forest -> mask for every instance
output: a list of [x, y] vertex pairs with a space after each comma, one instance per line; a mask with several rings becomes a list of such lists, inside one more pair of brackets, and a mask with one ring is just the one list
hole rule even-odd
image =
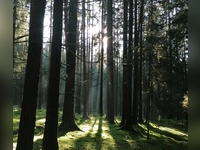
[[144, 150], [167, 150], [188, 149], [188, 21], [188, 0], [182, 0], [68, 0], [14, 0], [13, 15], [13, 139], [13, 149], [20, 150], [85, 150], [106, 150], [110, 149], [123, 150], [139, 149]]

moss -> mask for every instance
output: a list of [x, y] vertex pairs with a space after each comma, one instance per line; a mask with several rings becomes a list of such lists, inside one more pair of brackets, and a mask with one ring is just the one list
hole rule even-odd
[[[108, 123], [105, 117], [100, 117], [91, 115], [89, 119], [86, 120], [82, 119], [82, 115], [75, 114], [76, 118], [76, 122], [79, 127], [82, 131], [65, 132], [59, 133], [63, 131], [58, 131], [58, 141], [60, 150], [94, 150], [92, 149], [99, 150], [118, 150], [125, 149], [129, 150], [134, 149], [150, 150], [150, 149], [154, 150], [167, 149], [173, 150], [179, 149], [183, 150], [188, 148], [188, 137], [187, 128], [183, 128], [183, 127], [179, 125], [180, 121], [174, 121], [169, 124], [168, 125], [167, 120], [163, 120], [161, 124], [150, 123], [150, 139], [146, 141], [147, 129], [147, 125], [138, 123], [138, 125], [133, 126], [135, 132], [131, 132], [120, 130], [119, 131], [117, 125], [120, 121], [121, 117], [116, 117], [116, 124], [112, 125]], [[38, 150], [42, 148], [42, 141], [44, 129], [46, 110], [37, 110], [36, 121], [35, 133], [34, 140], [34, 145], [33, 150]], [[20, 115], [20, 109], [13, 111], [13, 147], [15, 147], [17, 139], [18, 127]], [[62, 114], [63, 113], [59, 112], [59, 124], [61, 120]]]

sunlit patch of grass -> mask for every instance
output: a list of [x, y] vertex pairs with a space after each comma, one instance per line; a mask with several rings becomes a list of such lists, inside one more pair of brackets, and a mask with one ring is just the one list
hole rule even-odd
[[101, 130], [105, 131], [109, 131], [110, 130], [109, 127], [105, 126], [101, 128], [103, 129]]
[[[75, 131], [63, 133], [58, 138], [59, 150], [75, 150], [79, 149], [84, 150], [88, 149], [91, 150], [106, 150], [110, 149], [114, 150], [137, 149], [148, 150], [150, 149], [155, 150], [166, 149], [175, 150], [179, 149], [183, 150], [188, 148], [188, 136], [186, 128], [183, 129], [178, 127], [175, 121], [171, 124], [168, 124], [167, 121], [160, 123], [159, 125], [155, 123], [150, 123], [150, 139], [148, 140], [146, 139], [147, 133], [147, 124], [142, 124], [138, 123], [138, 125], [133, 126], [135, 132], [129, 131], [131, 132], [120, 130], [119, 131], [116, 125], [121, 122], [121, 117], [116, 117], [115, 120], [116, 124], [109, 124], [105, 117], [100, 117], [96, 115], [92, 115], [86, 120], [82, 119], [82, 114], [75, 114], [76, 118], [75, 121], [81, 130], [82, 131]], [[33, 150], [40, 150], [42, 147], [42, 139], [43, 137], [46, 114], [46, 110], [37, 110], [36, 119], [36, 123], [34, 141], [34, 145]], [[20, 115], [20, 109], [16, 110], [16, 108], [13, 112], [13, 148], [16, 146], [18, 127]], [[59, 112], [59, 123], [61, 122], [62, 116], [62, 112]]]
[[97, 122], [90, 131], [93, 131], [95, 134], [97, 132], [98, 128], [99, 127], [98, 122]]
[[20, 117], [21, 109], [20, 109], [17, 107], [13, 107], [13, 149], [15, 149], [17, 144], [17, 138], [18, 132], [18, 128], [20, 120]]
[[41, 123], [45, 123], [46, 119], [44, 118], [42, 119], [40, 119], [35, 122]]
[[16, 147], [17, 142], [16, 144], [17, 140], [18, 130], [20, 120], [20, 116], [21, 110], [20, 109], [15, 107], [13, 110], [13, 147]]
[[13, 119], [13, 123], [16, 124], [14, 123], [19, 123], [20, 119]]
[[107, 139], [110, 138], [108, 139], [113, 140], [113, 137], [108, 133], [103, 132], [101, 135], [101, 136], [103, 139]]
[[169, 123], [168, 120], [169, 119], [161, 119], [163, 120], [159, 123], [155, 123], [157, 122], [154, 123], [158, 126], [168, 127], [182, 132], [186, 134], [188, 134], [188, 128], [186, 124], [185, 126], [185, 120], [176, 120], [172, 119]]
[[[78, 126], [85, 132], [78, 131], [68, 132], [65, 136], [59, 137], [59, 145], [60, 149], [103, 149], [107, 150], [108, 149], [113, 149], [115, 144], [115, 142], [109, 132], [109, 127], [106, 127], [106, 124], [102, 124], [107, 122], [106, 121], [102, 121], [103, 119], [96, 118], [92, 117], [90, 117], [90, 119], [85, 121], [81, 124]], [[75, 134], [72, 133], [76, 132], [75, 133]]]
[[115, 121], [117, 124], [121, 122], [122, 117], [120, 116], [116, 116], [115, 119]]
[[18, 142], [14, 142], [13, 145], [13, 149], [16, 149], [17, 143]]
[[188, 136], [186, 133], [187, 136], [182, 136], [186, 134], [180, 131], [174, 128], [172, 128], [161, 126], [156, 125], [158, 124], [150, 123], [150, 129], [149, 134], [150, 139], [148, 140], [146, 140], [147, 134], [147, 124], [138, 124], [139, 129], [137, 130], [143, 130], [142, 133], [143, 133], [143, 137], [145, 137], [142, 143], [142, 140], [139, 141], [139, 143], [141, 142], [140, 146], [144, 145], [146, 148], [147, 144], [153, 149], [158, 149], [162, 148], [167, 149], [175, 149], [173, 150], [180, 149], [187, 149], [188, 145]]
[[[165, 124], [163, 124], [161, 127], [161, 125], [159, 126], [155, 124], [151, 123], [150, 124], [150, 129], [158, 133], [162, 136], [167, 138], [171, 138], [171, 140], [180, 141], [184, 141], [182, 142], [188, 141], [188, 134], [184, 133], [181, 131], [177, 129], [170, 127], [166, 126], [167, 125]], [[164, 127], [163, 125], [164, 125], [165, 125]]]
[[20, 121], [20, 119], [13, 119], [13, 134], [14, 134], [18, 133], [16, 132], [18, 128], [18, 125]]
[[34, 141], [33, 139], [34, 142], [38, 140], [39, 139], [43, 139], [43, 133], [42, 135], [38, 135], [40, 136], [36, 135], [34, 137]]
[[166, 131], [176, 135], [185, 136], [189, 137], [188, 136], [188, 135], [182, 132], [172, 128], [167, 127], [163, 127], [161, 126], [157, 128], [160, 130], [165, 131]]

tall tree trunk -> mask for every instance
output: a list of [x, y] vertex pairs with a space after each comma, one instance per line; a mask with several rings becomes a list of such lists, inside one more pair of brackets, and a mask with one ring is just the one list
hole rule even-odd
[[44, 134], [43, 142], [42, 147], [43, 150], [47, 150], [52, 149], [57, 150], [58, 148], [57, 136], [58, 118], [58, 113], [59, 97], [59, 93], [60, 73], [61, 55], [62, 35], [62, 22], [63, 6], [63, 2], [62, 0], [58, 0], [54, 2], [53, 23], [53, 34], [52, 41], [51, 58], [50, 67], [49, 84], [48, 88], [47, 107], [46, 118]]
[[[69, 26], [68, 28], [69, 20], [69, 5], [68, 7], [69, 3], [68, 5], [68, 0], [64, 0], [64, 24], [65, 38], [65, 48], [67, 52], [68, 46], [67, 47], [68, 42], [68, 38]], [[66, 60], [67, 62], [67, 58], [66, 56]]]
[[[118, 104], [118, 53], [119, 53], [118, 49], [119, 35], [118, 33], [119, 25], [118, 23], [119, 19], [117, 15], [115, 15], [114, 18], [116, 26], [116, 33], [115, 31], [113, 36], [114, 50], [114, 108], [115, 116], [119, 115], [118, 114], [118, 108], [117, 110]], [[113, 6], [118, 8], [118, 6], [114, 6], [116, 5]]]
[[[122, 69], [120, 62], [119, 65], [119, 71], [120, 69], [119, 74], [118, 80], [119, 86], [118, 87], [119, 93], [118, 91], [119, 101], [118, 106], [119, 112], [119, 116], [123, 117], [122, 116], [122, 112], [123, 106], [122, 99], [123, 91], [122, 93], [123, 89], [123, 88], [122, 84], [123, 86], [122, 79], [122, 71], [121, 73]], [[121, 122], [120, 123], [121, 125]]]
[[24, 90], [24, 78], [25, 80], [24, 73], [25, 69], [26, 68], [22, 67], [22, 70], [20, 78], [20, 86], [19, 90], [20, 94], [19, 99], [20, 104], [19, 107], [22, 108], [23, 92]]
[[118, 73], [119, 75], [118, 68], [118, 60], [116, 59], [117, 60], [116, 63], [115, 70], [114, 70], [116, 75], [115, 78], [114, 82], [115, 80], [115, 87], [114, 85], [115, 90], [114, 94], [115, 94], [114, 98], [115, 96], [115, 104], [114, 102], [115, 106], [115, 115], [117, 116], [119, 114], [118, 101], [119, 98], [118, 95], [119, 90], [118, 89], [119, 85], [118, 87], [118, 75], [119, 77]]
[[149, 136], [150, 124], [149, 126], [150, 118], [151, 113], [150, 115], [151, 109], [151, 96], [152, 98], [151, 94], [152, 96], [151, 90], [152, 92], [151, 87], [152, 89], [151, 84], [152, 86], [151, 81], [152, 83], [151, 79], [152, 81], [151, 70], [151, 62], [152, 64], [151, 56], [152, 58], [151, 53], [151, 48], [149, 48], [149, 62], [148, 75], [149, 79], [148, 77], [148, 89], [147, 104], [147, 140], [149, 140]]
[[103, 32], [104, 28], [104, 22], [103, 24], [104, 19], [103, 14], [104, 16], [104, 3], [102, 0], [102, 4], [101, 19], [101, 61], [100, 59], [101, 63], [100, 68], [101, 66], [100, 73], [100, 92], [99, 107], [99, 112], [100, 116], [103, 116], [103, 69], [104, 53], [104, 46], [103, 48], [104, 44], [103, 42], [104, 36], [104, 30]]
[[109, 122], [109, 123], [113, 124], [114, 122], [114, 97], [113, 99], [114, 94], [113, 85], [114, 87], [113, 74], [113, 45], [112, 28], [113, 21], [112, 18], [112, 0], [108, 0], [107, 5], [107, 39], [108, 37], [107, 44], [107, 77], [108, 75], [107, 80], [107, 118]]
[[132, 125], [131, 120], [132, 120], [131, 116], [131, 112], [132, 96], [132, 56], [133, 44], [132, 37], [133, 21], [133, 0], [130, 0], [129, 17], [129, 43], [127, 59], [127, 87], [126, 108], [126, 120], [124, 126], [123, 125], [122, 129], [130, 130], [132, 129]]
[[29, 39], [28, 57], [27, 62], [25, 78], [24, 86], [24, 90], [23, 97], [21, 114], [20, 119], [18, 137], [16, 150], [30, 150], [33, 148], [33, 144], [34, 130], [36, 117], [35, 119], [37, 103], [38, 88], [39, 76], [40, 67], [41, 55], [43, 36], [43, 23], [45, 10], [46, 0], [32, 0], [31, 2], [30, 17]]
[[139, 79], [138, 64], [138, 37], [137, 22], [137, 0], [135, 0], [135, 20], [134, 35], [134, 91], [133, 95], [134, 93], [133, 102], [133, 122], [131, 123], [136, 124], [137, 124], [138, 113], [138, 109], [139, 93]]
[[44, 93], [43, 88], [43, 51], [42, 49], [42, 54], [40, 68], [39, 84], [39, 88], [38, 95], [39, 93], [38, 102], [38, 109], [41, 109], [42, 108], [43, 100], [43, 91]]
[[90, 38], [91, 39], [90, 33], [89, 29], [90, 31], [90, 18], [91, 14], [90, 14], [91, 12], [90, 7], [91, 3], [90, 5], [89, 0], [87, 2], [87, 39], [86, 37], [87, 41], [87, 61], [88, 59], [87, 68], [87, 108], [88, 116], [91, 112], [91, 99], [90, 97], [91, 93], [90, 89], [91, 91], [91, 74], [92, 70], [91, 69], [91, 65], [92, 61], [90, 60], [91, 56], [91, 47], [90, 42], [91, 42]]
[[86, 38], [85, 33], [85, 16], [86, 18], [85, 11], [85, 0], [82, 0], [82, 29], [83, 35], [82, 39], [83, 45], [82, 44], [83, 56], [83, 78], [84, 84], [83, 82], [84, 88], [83, 88], [84, 90], [83, 94], [84, 94], [83, 98], [84, 97], [83, 114], [83, 118], [85, 119], [88, 119], [89, 118], [88, 115], [88, 95], [87, 97], [88, 93], [87, 86], [88, 82], [86, 68], [86, 46], [85, 42]]
[[[172, 59], [172, 48], [171, 33], [171, 18], [170, 5], [171, 1], [169, 0], [168, 1], [168, 18], [167, 16], [168, 20], [168, 42], [169, 58], [169, 95], [170, 93], [169, 97], [169, 101], [170, 107], [172, 107], [173, 100], [172, 85], [172, 62], [173, 64]], [[170, 108], [171, 111], [172, 108]]]
[[75, 79], [75, 71], [76, 45], [76, 40], [77, 22], [77, 10], [78, 0], [76, 0], [72, 1], [74, 2], [70, 1], [69, 8], [69, 32], [68, 37], [70, 37], [68, 40], [68, 44], [67, 57], [67, 61], [66, 68], [67, 66], [66, 73], [66, 77], [65, 92], [64, 105], [63, 110], [62, 121], [59, 127], [59, 129], [67, 130], [68, 131], [75, 130], [79, 130], [74, 120], [74, 97]]
[[[81, 63], [82, 65], [81, 61], [80, 48], [82, 46], [80, 43], [80, 46], [78, 42], [77, 45], [77, 52], [76, 67], [76, 73], [77, 71], [76, 76], [76, 81], [75, 79], [76, 87], [76, 95], [75, 108], [75, 112], [79, 114], [80, 114], [81, 108], [80, 98], [81, 94], [81, 70], [82, 66]], [[76, 31], [78, 32], [77, 35], [78, 33], [77, 39], [77, 41], [81, 32], [80, 31]], [[77, 26], [79, 26], [79, 22], [77, 20]]]
[[143, 45], [142, 39], [143, 41], [142, 37], [143, 25], [143, 14], [144, 4], [144, 0], [141, 0], [140, 14], [139, 25], [140, 33], [139, 31], [140, 35], [140, 69], [139, 84], [140, 84], [139, 87], [140, 87], [139, 92], [139, 117], [138, 122], [142, 123], [143, 122], [142, 115], [142, 86], [143, 88], [142, 83], [142, 61], [143, 63], [142, 59], [143, 61], [142, 55], [142, 51], [143, 47], [142, 43]]
[[123, 80], [122, 87], [123, 85], [122, 90], [123, 90], [122, 94], [123, 92], [122, 99], [122, 119], [119, 125], [119, 126], [123, 126], [125, 124], [126, 116], [126, 112], [127, 108], [126, 110], [127, 102], [127, 73], [128, 75], [127, 70], [127, 22], [128, 6], [128, 2], [125, 0], [123, 2], [124, 7], [123, 10], [124, 8], [123, 12], [124, 10], [123, 22], [124, 26], [123, 24]]
[[[82, 79], [82, 65], [83, 65], [81, 61], [83, 60], [79, 60], [79, 76], [78, 89], [79, 89], [78, 92], [78, 104], [77, 108], [78, 110], [78, 114], [81, 114], [81, 102], [82, 96], [81, 98], [82, 88], [83, 90], [82, 85], [82, 81], [81, 83]], [[79, 52], [76, 53], [81, 57], [78, 57], [82, 59], [83, 54], [82, 50], [81, 52], [79, 48]], [[81, 35], [82, 37], [82, 34]], [[81, 46], [82, 48], [82, 45]]]
[[[93, 91], [92, 93], [93, 89], [92, 85], [93, 81], [93, 38], [92, 38], [94, 34], [93, 31], [90, 36], [91, 36], [90, 39], [91, 37], [90, 41], [91, 39], [91, 61], [90, 66], [91, 70], [90, 75], [90, 92], [91, 90], [90, 95], [90, 101], [91, 101], [90, 106], [90, 110], [93, 114], [94, 112], [94, 106], [93, 108], [94, 104], [94, 101], [92, 97], [93, 95]], [[92, 1], [92, 5], [91, 16], [94, 16], [94, 1]], [[91, 26], [93, 29], [94, 23], [93, 19], [92, 18]]]
[[[69, 14], [69, 5], [68, 0], [63, 0], [63, 9], [64, 21], [63, 19], [64, 23], [64, 39], [65, 49], [67, 52], [68, 46], [68, 30]], [[62, 111], [63, 111], [64, 95], [66, 94], [63, 94], [59, 96], [59, 110]], [[61, 79], [60, 84], [60, 92], [63, 93], [65, 92], [64, 85], [65, 87], [65, 80]], [[65, 55], [61, 53], [61, 60], [66, 60], [64, 61], [63, 62], [64, 63], [68, 62], [67, 61], [66, 53]], [[64, 78], [62, 74], [61, 77], [62, 78]], [[65, 68], [66, 70], [66, 65]], [[62, 62], [60, 63], [62, 64]], [[64, 73], [63, 71], [62, 73]], [[66, 78], [66, 75], [65, 76]]]
[[[146, 118], [147, 124], [147, 140], [149, 140], [150, 133], [149, 135], [150, 127], [150, 123], [151, 107], [151, 103], [152, 99], [151, 101], [152, 95], [152, 74], [151, 76], [152, 70], [151, 72], [152, 68], [151, 70], [152, 60], [152, 55], [153, 43], [150, 43], [150, 47], [148, 49], [148, 89], [147, 104], [147, 120]], [[150, 5], [151, 5], [150, 12], [150, 22], [149, 26], [150, 30], [152, 30], [152, 26], [153, 14], [153, 9], [152, 4], [153, 6], [153, 0], [151, 0]], [[152, 37], [152, 32], [148, 33], [151, 34], [148, 36]]]
[[42, 97], [43, 93], [43, 88], [42, 81], [43, 75], [42, 70], [43, 72], [42, 67], [43, 61], [43, 57], [41, 57], [40, 71], [39, 82], [39, 88], [38, 95], [39, 93], [38, 102], [38, 109], [41, 109], [43, 100], [43, 95]]

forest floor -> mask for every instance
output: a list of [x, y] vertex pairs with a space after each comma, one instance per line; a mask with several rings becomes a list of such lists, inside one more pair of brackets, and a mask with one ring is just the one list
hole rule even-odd
[[[65, 133], [58, 131], [58, 136], [59, 150], [179, 150], [177, 149], [184, 150], [188, 149], [188, 130], [186, 126], [182, 126], [182, 121], [173, 120], [168, 124], [167, 120], [163, 120], [159, 123], [150, 123], [150, 133], [149, 140], [147, 140], [147, 124], [138, 124], [138, 126], [133, 126], [134, 131], [128, 131], [120, 130], [117, 126], [120, 121], [120, 117], [116, 117], [116, 124], [110, 125], [104, 117], [106, 116], [100, 117], [96, 115], [89, 115], [90, 119], [86, 120], [81, 119], [82, 116], [76, 114], [76, 122], [79, 127], [82, 131], [73, 131]], [[42, 141], [44, 129], [46, 110], [37, 110], [36, 123], [34, 141], [34, 146], [33, 150], [40, 150], [42, 146]], [[15, 149], [17, 140], [17, 136], [20, 114], [20, 110], [16, 108], [13, 112], [13, 149]], [[61, 116], [63, 115], [59, 112], [59, 125], [61, 122]]]

